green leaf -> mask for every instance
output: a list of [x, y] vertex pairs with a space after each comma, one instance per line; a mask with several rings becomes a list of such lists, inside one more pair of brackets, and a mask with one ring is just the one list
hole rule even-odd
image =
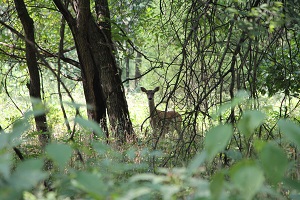
[[244, 90], [239, 90], [236, 94], [233, 100], [227, 103], [222, 104], [219, 108], [215, 114], [213, 114], [214, 119], [215, 118], [222, 115], [224, 113], [228, 110], [233, 108], [242, 103], [249, 98], [249, 94]]
[[95, 151], [100, 155], [105, 155], [110, 149], [110, 147], [106, 144], [103, 143], [99, 141], [92, 141], [92, 146]]
[[132, 148], [131, 148], [126, 151], [126, 155], [130, 160], [134, 160], [136, 157], [136, 149]]
[[50, 159], [51, 159], [58, 165], [61, 170], [63, 170], [70, 159], [72, 155], [72, 149], [69, 145], [65, 144], [52, 143], [46, 146], [46, 153]]
[[87, 172], [79, 172], [76, 177], [75, 180], [73, 180], [72, 184], [76, 187], [86, 192], [92, 197], [96, 199], [102, 199], [99, 197], [104, 197], [107, 191], [108, 187], [107, 183], [104, 183], [102, 178], [101, 180], [96, 174], [94, 174]]
[[154, 184], [158, 184], [163, 182], [167, 180], [168, 178], [165, 176], [158, 175], [149, 173], [144, 173], [142, 174], [137, 174], [131, 177], [130, 180], [131, 182], [146, 181], [152, 182]]
[[90, 131], [90, 130], [97, 134], [97, 136], [102, 137], [104, 137], [103, 131], [102, 130], [98, 123], [97, 123], [93, 121], [87, 120], [80, 117], [76, 117], [74, 121], [80, 125], [81, 127], [85, 128], [85, 129]]
[[10, 143], [14, 143], [14, 145], [18, 145], [17, 141], [19, 141], [15, 139], [19, 139], [22, 134], [28, 129], [29, 129], [30, 126], [27, 120], [28, 119], [19, 119], [21, 120], [17, 120], [13, 125], [13, 129], [11, 134], [8, 135], [10, 135], [9, 140]]
[[297, 191], [300, 191], [300, 181], [298, 180], [294, 180], [294, 178], [292, 177], [288, 177], [290, 178], [286, 178], [283, 180], [284, 184], [285, 185]]
[[259, 155], [262, 165], [264, 172], [266, 176], [274, 185], [280, 181], [281, 181], [285, 173], [288, 166], [288, 160], [283, 150], [273, 143], [267, 143], [263, 148]]
[[8, 180], [8, 179], [10, 175], [10, 169], [12, 164], [13, 158], [12, 154], [8, 152], [6, 152], [1, 155], [0, 156], [0, 173], [1, 177], [3, 176], [4, 178]]
[[252, 162], [250, 161], [243, 161], [233, 166], [230, 173], [231, 179], [235, 187], [239, 192], [241, 199], [251, 200], [260, 189], [262, 187], [264, 180], [264, 178], [262, 170]]
[[180, 191], [180, 186], [176, 185], [161, 185], [159, 188], [161, 193], [163, 197], [163, 199], [173, 199], [171, 198], [176, 196], [174, 195]]
[[265, 114], [261, 112], [256, 110], [251, 110], [253, 111], [247, 111], [243, 114], [242, 118], [239, 122], [237, 126], [241, 133], [245, 135], [247, 137], [251, 136], [255, 129], [262, 124], [265, 118]]
[[292, 122], [288, 120], [284, 119], [280, 120], [279, 120], [278, 124], [280, 129], [291, 142], [294, 143], [300, 148], [300, 126], [299, 126]]
[[0, 132], [0, 150], [6, 147], [8, 147], [6, 146], [10, 143], [9, 142], [10, 135], [2, 132], [1, 134]]
[[33, 105], [33, 110], [31, 110], [27, 112], [24, 114], [24, 118], [28, 120], [32, 116], [40, 116], [44, 114], [45, 114], [45, 106], [41, 100], [41, 99], [30, 97], [32, 98], [30, 98]]
[[137, 198], [147, 194], [151, 193], [151, 189], [147, 187], [137, 187], [139, 188], [134, 188], [129, 190], [123, 197], [117, 198], [120, 200], [124, 200], [139, 199]]
[[216, 113], [213, 115], [215, 119], [216, 118], [220, 116], [228, 110], [232, 108], [232, 106], [231, 102], [227, 102], [227, 103], [222, 104], [218, 109]]
[[210, 189], [212, 197], [212, 199], [220, 199], [221, 196], [224, 196], [224, 194], [222, 194], [224, 191], [224, 181], [225, 183], [224, 177], [224, 173], [220, 172], [217, 172], [212, 178], [212, 180], [210, 184]]
[[231, 7], [227, 8], [226, 7], [226, 11], [227, 11], [234, 14], [238, 14], [240, 12], [236, 9]]
[[44, 162], [40, 159], [34, 159], [30, 160], [27, 160], [20, 163], [17, 167], [15, 171], [11, 176], [9, 182], [13, 187], [14, 189], [18, 191], [22, 190], [26, 190], [30, 189], [47, 177], [47, 174], [42, 170]]
[[220, 125], [215, 127], [208, 131], [205, 138], [205, 142], [204, 147], [207, 152], [207, 156], [208, 160], [210, 160], [214, 158], [217, 154], [225, 149], [233, 133], [232, 126], [227, 124], [228, 125]]
[[279, 25], [274, 21], [270, 21], [269, 28], [269, 32], [272, 33], [274, 32], [274, 29]]
[[22, 71], [27, 69], [28, 68], [26, 64], [20, 64], [19, 67], [20, 70]]
[[226, 150], [225, 153], [229, 158], [235, 161], [238, 161], [242, 159], [243, 157], [242, 153], [238, 150], [236, 149], [228, 149], [230, 150]]
[[253, 143], [254, 148], [257, 152], [261, 152], [264, 147], [267, 143], [266, 141], [262, 141], [261, 139], [255, 139]]
[[204, 162], [207, 156], [206, 152], [204, 151], [203, 150], [200, 154], [196, 155], [193, 159], [189, 164], [186, 171], [187, 171], [189, 176], [193, 175]]

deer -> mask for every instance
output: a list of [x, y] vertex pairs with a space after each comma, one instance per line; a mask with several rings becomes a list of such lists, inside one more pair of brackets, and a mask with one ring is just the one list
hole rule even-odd
[[153, 90], [148, 90], [143, 87], [141, 87], [141, 91], [144, 92], [147, 96], [149, 106], [150, 116], [150, 123], [151, 127], [154, 132], [155, 133], [159, 131], [160, 135], [160, 136], [164, 137], [166, 133], [175, 131], [180, 135], [181, 133], [181, 128], [182, 118], [181, 116], [178, 112], [174, 111], [165, 111], [157, 110], [154, 101], [154, 96], [157, 91], [159, 91], [159, 87], [157, 87]]

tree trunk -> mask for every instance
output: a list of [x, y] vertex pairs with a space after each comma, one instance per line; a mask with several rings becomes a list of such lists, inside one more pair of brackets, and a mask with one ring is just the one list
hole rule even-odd
[[141, 76], [140, 68], [142, 63], [142, 57], [141, 53], [137, 52], [137, 56], [135, 62], [135, 89], [138, 87], [139, 79]]
[[105, 110], [108, 113], [111, 130], [115, 135], [119, 142], [124, 143], [128, 135], [133, 135], [133, 130], [129, 115], [128, 108], [120, 75], [119, 75], [115, 57], [113, 53], [113, 44], [111, 38], [111, 30], [110, 26], [108, 5], [106, 0], [96, 1], [96, 10], [100, 20], [97, 26], [97, 24], [92, 17], [90, 9], [90, 0], [79, 0], [77, 6], [77, 15], [75, 19], [63, 5], [60, 0], [53, 0], [56, 5], [67, 21], [73, 35], [75, 42], [79, 59], [81, 66], [83, 82], [86, 100], [88, 104], [92, 105], [90, 112], [89, 118], [98, 121], [105, 118]]
[[[130, 63], [129, 55], [127, 55], [125, 58], [125, 64], [126, 68], [125, 66], [126, 70], [126, 75], [125, 79], [127, 79], [126, 84], [127, 89], [129, 89], [129, 83], [130, 69], [130, 65], [129, 67]], [[127, 53], [129, 54], [129, 50], [127, 46]]]
[[[29, 72], [30, 79], [30, 83], [28, 84], [29, 92], [31, 98], [33, 110], [35, 110], [38, 105], [42, 103], [41, 101], [40, 86], [40, 78], [37, 60], [37, 56], [35, 46], [34, 27], [34, 23], [32, 19], [29, 15], [26, 8], [25, 4], [23, 0], [14, 0], [17, 12], [23, 26], [25, 35], [26, 55], [26, 60]], [[43, 148], [50, 140], [50, 136], [47, 125], [46, 116], [44, 112], [38, 116], [34, 116], [37, 131], [39, 132], [39, 140]]]

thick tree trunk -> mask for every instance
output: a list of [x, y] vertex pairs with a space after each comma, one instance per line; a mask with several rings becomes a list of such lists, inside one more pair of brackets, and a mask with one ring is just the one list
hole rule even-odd
[[139, 79], [141, 76], [140, 68], [142, 63], [142, 57], [141, 53], [137, 52], [137, 54], [135, 62], [135, 89], [139, 87], [138, 85], [139, 83]]
[[[133, 130], [129, 115], [128, 107], [125, 97], [124, 90], [118, 70], [113, 51], [110, 28], [109, 17], [108, 5], [106, 0], [101, 0], [100, 5], [97, 9], [97, 13], [104, 13], [104, 17], [98, 18], [103, 20], [97, 25], [91, 14], [89, 0], [79, 0], [77, 6], [77, 14], [76, 18], [73, 18], [68, 10], [63, 5], [60, 0], [53, 0], [56, 5], [67, 21], [73, 34], [81, 67], [86, 100], [88, 104], [92, 105], [89, 117], [94, 120], [105, 119], [105, 114], [106, 108], [109, 117], [109, 121], [111, 126], [111, 130], [115, 135], [119, 142], [124, 143], [129, 135], [133, 134]], [[97, 0], [96, 5], [100, 2]]]
[[91, 20], [91, 14], [88, 6], [86, 6], [90, 1], [78, 1], [76, 7], [77, 8], [76, 12], [78, 13], [75, 19], [60, 0], [54, 0], [54, 2], [66, 20], [72, 32], [75, 43], [80, 64], [84, 93], [87, 105], [87, 114], [89, 119], [101, 124], [100, 125], [108, 138], [108, 134], [106, 120], [106, 105], [105, 100], [102, 89], [99, 75], [100, 71], [96, 66], [95, 58], [93, 54], [94, 49], [91, 47], [93, 42], [90, 37], [89, 31], [90, 27], [89, 21]]
[[127, 79], [126, 84], [127, 89], [129, 89], [129, 83], [130, 69], [130, 60], [128, 54], [127, 57], [125, 59], [125, 63], [126, 73], [126, 77], [125, 78]]
[[115, 56], [113, 53], [113, 44], [111, 34], [110, 14], [107, 0], [95, 0], [96, 8], [96, 12], [99, 20], [98, 25], [99, 30], [97, 35], [99, 40], [100, 54], [100, 61], [99, 65], [101, 69], [101, 79], [102, 85], [106, 100], [109, 119], [110, 124], [112, 131], [115, 135], [119, 142], [124, 143], [128, 139], [127, 136], [134, 137], [133, 129], [129, 114], [127, 102], [125, 97], [125, 93], [121, 78], [116, 62]]
[[[26, 55], [26, 60], [29, 72], [30, 82], [28, 86], [29, 90], [30, 97], [32, 98], [32, 102], [33, 110], [36, 110], [36, 105], [41, 103], [40, 84], [40, 79], [36, 51], [35, 46], [34, 27], [34, 23], [27, 11], [25, 4], [23, 0], [14, 0], [17, 12], [23, 26], [25, 35]], [[42, 146], [43, 147], [50, 142], [50, 137], [50, 133], [49, 135], [46, 119], [46, 114], [42, 114], [34, 117], [36, 125], [36, 128], [39, 133], [39, 140]]]

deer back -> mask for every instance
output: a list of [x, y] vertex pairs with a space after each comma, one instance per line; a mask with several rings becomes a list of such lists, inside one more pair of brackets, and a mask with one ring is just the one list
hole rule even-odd
[[150, 120], [150, 121], [152, 128], [159, 130], [163, 130], [163, 132], [167, 132], [176, 130], [178, 132], [182, 131], [181, 130], [181, 125], [182, 119], [181, 115], [178, 112], [174, 111], [164, 111], [156, 110], [156, 111]]

